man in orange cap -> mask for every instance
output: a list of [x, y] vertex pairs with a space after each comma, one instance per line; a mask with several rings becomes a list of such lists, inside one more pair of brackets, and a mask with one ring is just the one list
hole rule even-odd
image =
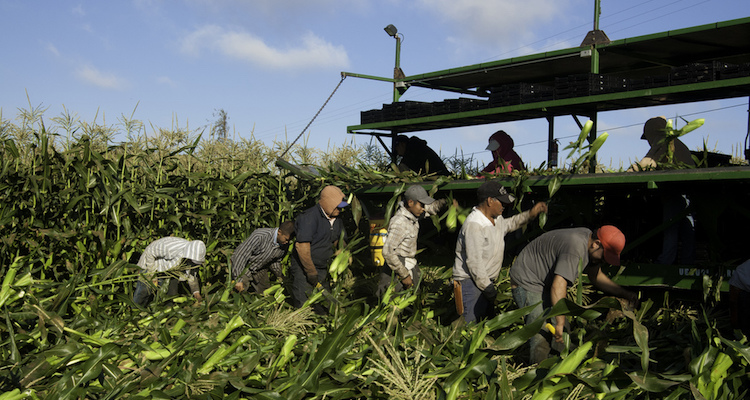
[[[537, 307], [525, 316], [525, 322], [530, 323], [539, 318], [545, 310], [553, 306], [560, 300], [566, 297], [568, 287], [579, 278], [579, 264], [583, 266], [582, 272], [587, 274], [593, 285], [604, 292], [629, 300], [634, 305], [637, 301], [637, 294], [623, 288], [604, 274], [601, 269], [602, 264], [606, 263], [616, 266], [620, 266], [620, 254], [625, 245], [625, 235], [613, 225], [605, 225], [594, 231], [584, 228], [574, 228], [553, 230], [543, 234], [528, 244], [517, 257], [510, 270], [511, 288], [514, 300], [519, 308], [537, 304]], [[542, 334], [537, 334], [530, 339], [531, 363], [537, 363], [547, 358], [550, 350], [550, 345]], [[555, 316], [554, 337], [556, 342], [562, 343], [565, 320], [565, 315]]]
[[335, 244], [339, 239], [343, 230], [342, 221], [338, 218], [342, 209], [348, 205], [340, 188], [331, 185], [324, 187], [320, 194], [319, 202], [305, 211], [295, 219], [296, 242], [290, 265], [292, 305], [298, 308], [302, 306], [318, 283], [327, 288], [328, 266], [334, 253]]

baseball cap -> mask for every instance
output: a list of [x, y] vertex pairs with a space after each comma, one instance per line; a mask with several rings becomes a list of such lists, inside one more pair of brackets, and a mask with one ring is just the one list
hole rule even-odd
[[493, 139], [492, 138], [489, 142], [488, 147], [487, 145], [486, 150], [494, 151], [498, 149], [500, 146], [499, 142]]
[[614, 266], [620, 266], [620, 254], [625, 245], [625, 236], [617, 227], [610, 225], [604, 225], [597, 230], [596, 236], [600, 240], [603, 250], [603, 257], [605, 261]]
[[491, 180], [483, 183], [478, 189], [477, 193], [479, 202], [481, 202], [488, 198], [492, 197], [497, 199], [503, 203], [508, 204], [515, 202], [515, 197], [507, 192], [504, 186], [498, 182], [493, 180]]
[[405, 199], [409, 200], [418, 201], [426, 205], [433, 203], [435, 199], [429, 196], [425, 189], [419, 185], [413, 185], [408, 188], [404, 194]]

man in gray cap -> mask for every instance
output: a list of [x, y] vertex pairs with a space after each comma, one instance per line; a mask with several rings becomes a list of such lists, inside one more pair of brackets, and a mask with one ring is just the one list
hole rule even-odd
[[381, 271], [377, 294], [380, 298], [392, 282], [392, 275], [397, 278], [395, 285], [396, 292], [410, 287], [419, 281], [420, 273], [415, 257], [417, 250], [417, 239], [419, 228], [419, 219], [436, 214], [448, 204], [446, 199], [436, 200], [428, 195], [425, 189], [419, 185], [412, 185], [404, 192], [403, 201], [389, 221], [388, 232], [383, 248], [383, 256], [386, 262]]
[[[205, 261], [206, 249], [204, 242], [197, 240], [189, 240], [177, 237], [164, 237], [149, 244], [140, 257], [137, 265], [141, 268], [145, 278], [137, 282], [133, 298], [136, 304], [143, 307], [149, 303], [154, 288], [160, 284], [165, 279], [169, 280], [168, 296], [177, 295], [179, 281], [187, 281], [191, 292], [197, 300], [201, 300], [200, 285], [194, 269]], [[165, 278], [154, 278], [160, 273], [166, 276]]]
[[522, 227], [542, 213], [547, 211], [547, 205], [543, 202], [536, 203], [532, 209], [505, 219], [502, 215], [505, 206], [513, 203], [515, 199], [498, 181], [487, 181], [478, 188], [478, 204], [474, 207], [462, 226], [457, 239], [453, 272], [454, 292], [457, 311], [467, 323], [487, 317], [491, 313], [497, 293], [495, 282], [502, 267], [505, 245], [504, 239], [506, 234]]

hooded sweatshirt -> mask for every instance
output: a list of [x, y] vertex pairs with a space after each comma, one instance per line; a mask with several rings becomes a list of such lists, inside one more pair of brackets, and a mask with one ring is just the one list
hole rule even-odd
[[508, 134], [501, 130], [496, 132], [489, 138], [488, 142], [496, 141], [500, 146], [492, 152], [493, 156], [493, 160], [481, 171], [487, 173], [493, 173], [512, 172], [514, 169], [519, 170], [524, 170], [526, 169], [520, 157], [513, 149], [514, 145], [514, 141]]

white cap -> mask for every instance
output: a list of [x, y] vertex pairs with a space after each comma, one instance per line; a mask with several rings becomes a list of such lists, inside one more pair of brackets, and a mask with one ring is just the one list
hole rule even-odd
[[499, 142], [493, 139], [494, 140], [490, 140], [488, 145], [486, 148], [486, 150], [494, 151], [498, 149], [500, 146]]

